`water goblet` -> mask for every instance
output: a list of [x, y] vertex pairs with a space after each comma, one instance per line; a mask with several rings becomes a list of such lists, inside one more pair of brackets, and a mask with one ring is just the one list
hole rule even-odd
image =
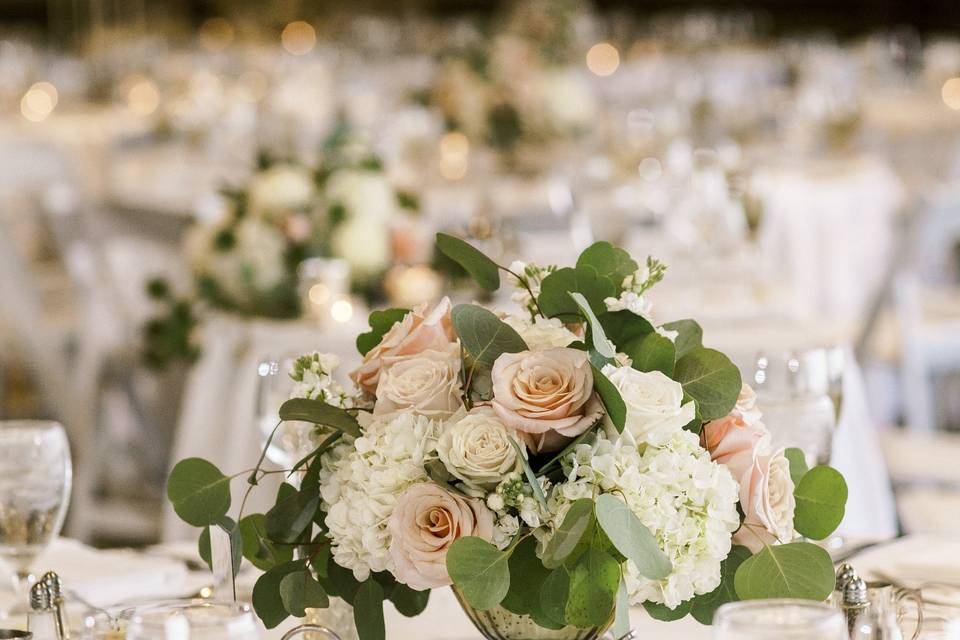
[[714, 619], [714, 640], [767, 640], [774, 638], [781, 640], [807, 640], [815, 637], [819, 640], [848, 640], [846, 623], [840, 610], [818, 602], [790, 599], [769, 599], [744, 601], [725, 604], [718, 609]]

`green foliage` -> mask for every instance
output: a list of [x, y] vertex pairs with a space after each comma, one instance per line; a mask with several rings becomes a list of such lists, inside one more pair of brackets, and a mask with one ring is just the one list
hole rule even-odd
[[637, 338], [626, 344], [623, 350], [631, 359], [633, 368], [643, 372], [660, 371], [669, 377], [674, 373], [677, 349], [670, 339], [652, 331], [641, 338]]
[[743, 562], [736, 571], [734, 583], [737, 596], [742, 600], [771, 598], [794, 598], [824, 601], [833, 590], [835, 581], [833, 564], [828, 553], [822, 548], [814, 544], [805, 542], [796, 542], [780, 545], [766, 546], [758, 553]]
[[205, 527], [219, 522], [228, 513], [231, 503], [230, 478], [222, 474], [216, 466], [205, 460], [198, 458], [188, 458], [177, 463], [171, 472], [167, 485], [167, 496], [179, 517], [192, 526]]
[[578, 292], [587, 287], [579, 287], [576, 270], [568, 267], [556, 270], [545, 278], [541, 284], [541, 289], [538, 299], [539, 306], [544, 315], [550, 318], [558, 318], [566, 322], [575, 322], [579, 320], [578, 308], [568, 292]]
[[657, 620], [668, 622], [672, 622], [684, 618], [691, 610], [691, 601], [689, 600], [679, 604], [676, 608], [671, 609], [665, 605], [648, 601], [643, 603], [644, 608], [651, 617]]
[[289, 614], [285, 607], [281, 593], [281, 583], [288, 574], [304, 570], [305, 561], [298, 560], [283, 563], [272, 568], [259, 577], [254, 586], [252, 596], [252, 603], [256, 613], [265, 626], [269, 629], [275, 628], [287, 618]]
[[576, 291], [569, 294], [586, 320], [590, 329], [590, 342], [594, 350], [603, 358], [605, 362], [610, 362], [616, 357], [616, 347], [606, 336], [602, 326], [584, 296]]
[[230, 541], [233, 570], [234, 575], [238, 574], [242, 561], [242, 534], [235, 521], [225, 515], [217, 524], [208, 526], [202, 530], [198, 540], [198, 552], [202, 560], [213, 570], [210, 526], [214, 526], [219, 528], [228, 534]]
[[535, 619], [546, 617], [550, 619], [541, 608], [541, 589], [550, 572], [536, 555], [537, 542], [535, 538], [529, 537], [521, 541], [513, 551], [508, 562], [510, 577], [510, 588], [501, 604], [505, 608], [514, 613], [531, 615]]
[[620, 565], [611, 555], [595, 547], [590, 547], [577, 561], [570, 570], [569, 592], [565, 610], [566, 623], [582, 628], [607, 625], [615, 606], [615, 601], [621, 575]]
[[390, 308], [392, 309], [379, 310], [373, 311], [369, 316], [368, 322], [371, 330], [365, 333], [359, 334], [356, 340], [356, 346], [361, 355], [365, 355], [376, 346], [380, 343], [383, 337], [392, 327], [395, 323], [403, 320], [403, 319], [410, 310], [401, 308]]
[[[637, 270], [637, 263], [631, 259], [628, 253], [606, 242], [599, 242], [587, 248], [580, 256], [575, 268], [564, 268], [556, 271], [545, 278], [541, 285], [541, 292], [538, 300], [541, 310], [549, 317], [558, 317], [566, 321], [574, 321], [579, 314], [579, 307], [569, 297], [568, 293], [576, 292], [581, 294], [598, 317], [607, 313], [604, 301], [605, 297], [618, 297], [622, 291], [623, 280]], [[637, 315], [629, 314], [640, 320]]]
[[516, 451], [517, 457], [523, 469], [528, 484], [533, 492], [534, 496], [540, 505], [542, 509], [547, 510], [548, 509], [545, 496], [542, 488], [530, 466], [529, 462], [519, 444], [511, 437], [510, 442]]
[[270, 540], [281, 543], [293, 543], [300, 539], [305, 530], [310, 526], [319, 505], [320, 497], [316, 490], [303, 489], [298, 491], [289, 485], [284, 485], [290, 488], [283, 497], [278, 497], [278, 502], [265, 514], [265, 525], [267, 534]]
[[242, 547], [243, 557], [260, 570], [266, 571], [275, 566], [292, 560], [293, 550], [291, 546], [273, 544], [266, 534], [266, 523], [264, 514], [251, 514], [242, 518], [239, 524], [242, 541]]
[[301, 618], [305, 616], [305, 608], [326, 608], [329, 604], [328, 596], [322, 587], [307, 570], [290, 572], [283, 576], [279, 584], [279, 593], [285, 610], [295, 617]]
[[616, 598], [614, 622], [611, 631], [614, 638], [621, 638], [629, 634], [631, 627], [629, 615], [629, 598], [624, 578], [621, 576]]
[[838, 527], [844, 516], [848, 490], [847, 485], [843, 477], [838, 471], [827, 465], [818, 465], [807, 472], [795, 488], [796, 505], [794, 527], [800, 534], [815, 540], [825, 539]]
[[545, 617], [559, 624], [566, 624], [566, 605], [569, 597], [570, 581], [569, 570], [562, 565], [550, 572], [543, 582], [540, 594], [540, 607]]
[[499, 604], [507, 594], [510, 586], [509, 551], [501, 551], [491, 544], [475, 536], [461, 537], [452, 544], [447, 553], [446, 564], [451, 578], [469, 604], [479, 610], [487, 610]]
[[148, 285], [148, 295], [157, 300], [163, 307], [162, 311], [145, 322], [142, 328], [143, 344], [142, 359], [149, 368], [162, 371], [168, 364], [179, 361], [193, 363], [199, 356], [200, 350], [194, 339], [195, 330], [199, 322], [196, 316], [193, 303], [188, 299], [176, 299], [172, 297], [167, 282], [161, 279], [154, 279]]
[[804, 452], [800, 449], [795, 447], [785, 448], [784, 455], [789, 460], [791, 478], [795, 486], [799, 484], [804, 475], [807, 473], [808, 469]]
[[498, 357], [504, 353], [514, 353], [526, 350], [527, 346], [519, 334], [490, 311], [476, 305], [458, 304], [453, 308], [451, 316], [454, 329], [459, 337], [464, 354], [465, 380], [468, 391], [482, 399], [488, 399], [492, 391], [491, 372], [494, 363]]
[[577, 558], [583, 551], [589, 543], [594, 523], [594, 504], [592, 499], [584, 498], [572, 503], [560, 525], [544, 549], [542, 558], [544, 566], [549, 569], [554, 569]]
[[480, 287], [488, 291], [496, 291], [500, 285], [499, 266], [480, 251], [465, 241], [450, 235], [439, 232], [436, 237], [436, 245], [442, 253], [465, 269]]
[[629, 345], [655, 331], [654, 327], [645, 319], [627, 310], [622, 311], [601, 313], [598, 317], [608, 337], [623, 350]]
[[676, 362], [673, 378], [683, 386], [684, 391], [696, 400], [703, 421], [708, 421], [726, 416], [736, 404], [742, 385], [739, 369], [722, 353], [715, 350], [699, 347], [690, 350]]
[[596, 520], [616, 549], [624, 556], [634, 563], [641, 575], [653, 580], [664, 579], [672, 570], [672, 565], [668, 557], [662, 552], [656, 539], [648, 529], [620, 498], [611, 494], [604, 494], [597, 497], [595, 503]]
[[415, 617], [424, 611], [428, 603], [430, 592], [429, 590], [419, 591], [413, 589], [404, 584], [397, 583], [392, 589], [388, 595], [388, 599], [393, 603], [398, 612], [407, 617]]
[[743, 546], [735, 545], [721, 564], [721, 584], [711, 592], [694, 597], [691, 603], [691, 614], [699, 623], [707, 625], [712, 624], [713, 617], [717, 609], [724, 604], [739, 600], [734, 584], [734, 577], [739, 566], [751, 556], [749, 549]]
[[577, 261], [576, 269], [579, 273], [590, 274], [595, 281], [599, 284], [606, 297], [618, 297], [622, 289], [622, 283], [629, 276], [633, 275], [638, 269], [638, 265], [627, 252], [605, 241], [595, 243], [583, 251]]
[[355, 416], [344, 409], [327, 404], [321, 400], [301, 398], [294, 398], [284, 402], [281, 406], [279, 412], [280, 419], [286, 421], [301, 421], [330, 427], [352, 436], [359, 437], [361, 432], [359, 424]]
[[626, 406], [618, 389], [595, 365], [591, 364], [594, 386], [602, 402], [611, 421], [618, 432], [622, 433], [625, 425], [627, 411]]
[[385, 626], [383, 612], [384, 591], [381, 585], [374, 579], [370, 578], [361, 584], [353, 600], [354, 614], [354, 621], [357, 629], [359, 640], [383, 640], [385, 636]]
[[675, 341], [676, 355], [677, 359], [680, 359], [692, 350], [703, 346], [703, 330], [697, 322], [691, 319], [684, 319], [667, 323], [662, 325], [663, 328], [671, 331], [677, 331], [678, 335]]

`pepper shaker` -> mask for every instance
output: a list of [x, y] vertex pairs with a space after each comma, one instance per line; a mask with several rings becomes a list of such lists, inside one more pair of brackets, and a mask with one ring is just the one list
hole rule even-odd
[[62, 581], [58, 574], [52, 571], [49, 571], [41, 577], [40, 583], [44, 584], [49, 594], [50, 603], [53, 608], [57, 632], [57, 637], [61, 640], [69, 640], [70, 635], [66, 615]]
[[27, 625], [35, 640], [59, 640], [55, 614], [51, 602], [49, 590], [42, 582], [37, 582], [30, 588], [30, 603], [31, 611], [28, 616]]

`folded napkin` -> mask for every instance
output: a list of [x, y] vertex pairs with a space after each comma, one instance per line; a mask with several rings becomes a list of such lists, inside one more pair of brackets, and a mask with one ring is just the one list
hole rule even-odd
[[[32, 565], [38, 575], [49, 570], [56, 571], [62, 579], [65, 587], [93, 605], [106, 608], [133, 601], [152, 600], [182, 597], [189, 594], [191, 586], [186, 567], [179, 560], [144, 555], [128, 550], [97, 550], [73, 540], [59, 538]], [[7, 601], [12, 597], [8, 590], [0, 596]]]
[[[960, 608], [960, 538], [954, 536], [927, 534], [908, 536], [884, 545], [869, 549], [853, 557], [850, 561], [857, 571], [867, 579], [889, 580], [905, 587], [920, 588], [926, 598], [937, 603]], [[960, 618], [960, 609], [956, 612]]]

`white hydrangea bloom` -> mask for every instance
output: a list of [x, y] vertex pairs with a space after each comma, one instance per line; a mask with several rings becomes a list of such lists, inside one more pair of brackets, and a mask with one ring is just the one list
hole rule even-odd
[[386, 525], [400, 494], [411, 485], [428, 479], [423, 465], [436, 458], [435, 449], [441, 423], [410, 413], [404, 413], [387, 422], [375, 421], [366, 426], [362, 436], [350, 442], [342, 442], [325, 454], [320, 475], [322, 505], [327, 514], [325, 522], [329, 530], [334, 560], [341, 566], [351, 569], [358, 580], [365, 580], [371, 572], [392, 571], [394, 567], [389, 551], [391, 538]]
[[635, 604], [652, 601], [674, 608], [696, 595], [710, 592], [720, 584], [720, 565], [731, 549], [731, 536], [740, 524], [737, 510], [738, 486], [726, 468], [711, 461], [709, 453], [700, 447], [697, 435], [682, 430], [661, 447], [634, 445], [623, 439], [614, 442], [600, 433], [594, 445], [580, 444], [564, 463], [567, 480], [553, 487], [548, 498], [552, 518], [539, 537], [544, 541], [562, 521], [571, 503], [577, 499], [593, 497], [595, 490], [624, 498], [628, 506], [649, 529], [672, 562], [673, 570], [666, 579], [655, 581], [641, 576], [630, 561], [625, 564], [624, 576], [631, 602]]

